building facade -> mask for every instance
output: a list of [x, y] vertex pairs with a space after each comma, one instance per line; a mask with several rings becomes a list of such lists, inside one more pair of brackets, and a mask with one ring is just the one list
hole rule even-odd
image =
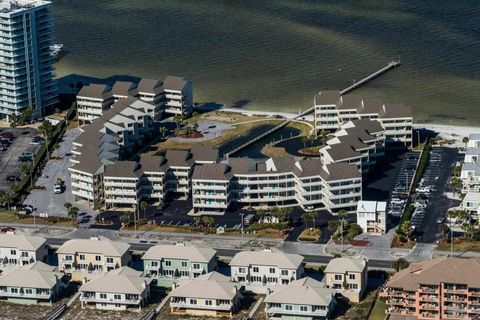
[[324, 271], [326, 288], [330, 288], [335, 290], [339, 293], [353, 302], [359, 302], [361, 299], [367, 287], [368, 274], [367, 261], [363, 258], [336, 258], [331, 260]]
[[20, 0], [16, 1], [1, 1], [0, 6], [0, 71], [2, 75], [0, 79], [0, 117], [9, 119], [9, 115], [22, 113], [28, 107], [32, 107], [33, 111], [32, 118], [42, 118], [58, 101], [58, 94], [56, 84], [54, 80], [53, 59], [50, 54], [50, 47], [53, 43], [53, 24], [50, 1], [35, 1]]
[[349, 121], [361, 119], [372, 119], [378, 121], [385, 130], [385, 135], [386, 143], [390, 144], [395, 142], [400, 143], [408, 147], [412, 147], [412, 124], [413, 120], [410, 107], [400, 104], [396, 105], [392, 104], [387, 105], [380, 101], [376, 100], [365, 99], [358, 95], [352, 94], [340, 95], [340, 91], [321, 91], [319, 94], [314, 96], [314, 119], [317, 132], [326, 131], [335, 131], [341, 128], [342, 124]]
[[172, 115], [179, 115], [189, 117], [193, 110], [193, 96], [192, 83], [188, 80], [181, 77], [173, 76], [167, 76], [164, 81], [163, 85], [164, 93], [164, 108], [166, 113]]
[[368, 201], [363, 200], [358, 203], [357, 208], [357, 224], [361, 227], [363, 232], [374, 235], [381, 235], [385, 234], [387, 228], [386, 217], [386, 202]]
[[0, 270], [12, 267], [16, 267], [31, 264], [37, 261], [46, 261], [48, 254], [48, 250], [45, 239], [41, 237], [10, 234], [0, 234]]
[[274, 288], [273, 291], [269, 291], [265, 299], [265, 311], [267, 319], [298, 320], [330, 319], [335, 307], [335, 290], [324, 288], [324, 284], [312, 278], [308, 277], [293, 281], [286, 286]]
[[124, 242], [112, 241], [106, 238], [100, 237], [95, 237], [90, 239], [74, 239], [66, 241], [57, 251], [58, 259], [58, 270], [71, 275], [72, 280], [79, 281], [87, 281], [94, 277], [125, 266], [128, 266], [131, 260], [131, 256], [129, 251], [130, 245]]
[[89, 123], [95, 119], [103, 115], [103, 113], [111, 107], [114, 102], [112, 91], [111, 87], [101, 84], [90, 84], [81, 88], [76, 97], [77, 110], [77, 114], [79, 121], [83, 124]]
[[148, 302], [150, 298], [150, 290], [151, 278], [143, 277], [141, 271], [137, 271], [128, 267], [120, 267], [122, 268], [112, 270], [106, 273], [94, 278], [81, 286], [79, 290], [82, 308], [93, 306], [97, 309], [104, 310], [124, 310], [131, 309], [140, 311]]
[[149, 248], [142, 258], [144, 266], [144, 275], [154, 279], [157, 286], [166, 287], [171, 287], [174, 282], [180, 279], [194, 279], [204, 274], [209, 273], [217, 269], [217, 260], [216, 251], [209, 248], [191, 247], [180, 244], [175, 245], [159, 245]]
[[480, 133], [472, 133], [469, 137], [462, 167], [460, 177], [462, 181], [462, 188], [464, 192], [480, 192]]
[[386, 298], [387, 306], [386, 313], [392, 316], [400, 316], [421, 319], [478, 319], [480, 315], [480, 264], [478, 259], [451, 258], [443, 256], [431, 260], [412, 264], [407, 268], [400, 271], [391, 276], [383, 287], [380, 295]]

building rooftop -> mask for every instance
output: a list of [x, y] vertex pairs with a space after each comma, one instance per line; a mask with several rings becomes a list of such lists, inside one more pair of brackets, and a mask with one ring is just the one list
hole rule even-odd
[[141, 79], [139, 83], [138, 84], [138, 92], [141, 93], [145, 93], [157, 95], [163, 92], [163, 82], [159, 80], [153, 79]]
[[189, 81], [183, 78], [184, 77], [172, 76], [167, 76], [164, 81], [164, 85], [163, 86], [165, 90], [174, 91], [183, 91], [188, 82]]
[[227, 164], [221, 163], [205, 163], [207, 164], [196, 165], [193, 172], [192, 179], [201, 180], [229, 181], [233, 176], [231, 169]]
[[95, 253], [102, 254], [108, 256], [122, 256], [127, 253], [130, 247], [129, 243], [117, 241], [112, 241], [104, 237], [95, 237], [90, 239], [74, 239], [66, 241], [57, 251], [57, 253], [64, 254], [73, 254], [81, 252], [84, 253]]
[[335, 291], [324, 287], [324, 284], [310, 277], [306, 277], [301, 279], [293, 281], [286, 286], [277, 286], [273, 288], [273, 292], [265, 297], [265, 302], [268, 303], [294, 304], [309, 305], [318, 305], [327, 306], [331, 304], [334, 299]]
[[116, 81], [113, 86], [112, 89], [112, 94], [115, 96], [136, 96], [138, 93], [137, 86], [135, 83], [128, 81]]
[[118, 293], [121, 294], [136, 294], [140, 295], [143, 293], [147, 286], [149, 286], [153, 279], [146, 277], [142, 277], [142, 271], [137, 271], [128, 267], [123, 267], [121, 268], [112, 270], [105, 274], [100, 275], [92, 279], [80, 287], [79, 291], [84, 292]]
[[15, 248], [19, 250], [26, 251], [35, 251], [46, 244], [46, 239], [41, 237], [35, 236], [31, 236], [12, 234], [6, 234], [0, 233], [0, 248]]
[[480, 192], [467, 192], [463, 200], [463, 202], [469, 201], [472, 202], [480, 202]]
[[146, 260], [176, 259], [183, 260], [189, 260], [192, 262], [207, 263], [214, 259], [216, 255], [216, 251], [210, 248], [194, 247], [190, 246], [186, 246], [182, 244], [178, 244], [174, 245], [157, 245], [149, 248], [141, 259]]
[[80, 90], [77, 95], [77, 99], [79, 97], [91, 98], [96, 99], [107, 100], [111, 98], [112, 98], [112, 89], [108, 85], [100, 84], [92, 84], [84, 86], [80, 89]]
[[239, 285], [230, 281], [228, 277], [222, 275], [216, 272], [212, 272], [193, 279], [182, 279], [177, 282], [178, 287], [174, 288], [170, 294], [173, 297], [182, 297], [206, 299], [219, 299], [232, 300], [236, 295], [238, 291]]
[[14, 268], [5, 270], [0, 277], [0, 287], [19, 287], [28, 288], [51, 289], [57, 284], [57, 281], [63, 277], [63, 273], [56, 272], [54, 266], [51, 266], [39, 261], [23, 266], [19, 268]]
[[115, 161], [115, 162], [106, 166], [104, 175], [105, 177], [132, 178], [139, 178], [142, 174], [142, 170], [140, 170], [138, 163], [135, 161]]
[[480, 263], [479, 259], [473, 258], [469, 259], [457, 258], [443, 256], [434, 259], [417, 263], [413, 263], [407, 268], [396, 273], [391, 276], [385, 285], [386, 287], [399, 288], [410, 291], [416, 291], [422, 285], [439, 285], [440, 283], [459, 284], [463, 284], [475, 288], [480, 288]]
[[474, 175], [477, 176], [479, 176], [480, 174], [480, 163], [463, 163], [462, 167], [462, 171], [474, 171]]
[[385, 212], [386, 210], [386, 202], [360, 200], [357, 205], [357, 212], [374, 212], [372, 213], [379, 212]]
[[480, 140], [480, 133], [471, 133], [469, 136], [469, 140]]
[[304, 260], [303, 256], [296, 254], [291, 254], [278, 251], [274, 252], [270, 251], [243, 251], [236, 254], [232, 259], [229, 264], [231, 266], [244, 266], [255, 265], [272, 266], [276, 266], [282, 268], [296, 269], [301, 266]]
[[340, 258], [335, 258], [330, 261], [324, 271], [324, 273], [336, 273], [357, 272], [362, 272], [367, 266], [367, 262], [364, 258], [342, 257]]
[[319, 92], [316, 96], [315, 94], [314, 99], [315, 105], [334, 105], [339, 101], [340, 97], [340, 91], [332, 90], [327, 90]]

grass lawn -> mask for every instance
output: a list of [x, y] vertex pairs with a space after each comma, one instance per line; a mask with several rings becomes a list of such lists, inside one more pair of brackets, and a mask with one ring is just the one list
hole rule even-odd
[[384, 298], [378, 298], [375, 302], [374, 306], [368, 320], [384, 320], [386, 316], [385, 311], [387, 307], [386, 302]]
[[[15, 215], [16, 211], [11, 210], [9, 211], [0, 211], [0, 223], [4, 223], [25, 224], [34, 224], [34, 220], [32, 216], [27, 216], [24, 218], [20, 218]], [[52, 222], [46, 219], [38, 217], [36, 217], [35, 221], [37, 224], [41, 224], [61, 226], [72, 226], [72, 224], [71, 220], [65, 221], [60, 221], [53, 224]]]
[[170, 149], [185, 150], [190, 149], [194, 145], [203, 145], [216, 146], [236, 137], [243, 135], [253, 128], [269, 124], [276, 125], [283, 120], [277, 119], [267, 119], [264, 121], [260, 121], [241, 124], [229, 130], [224, 131], [220, 136], [214, 139], [206, 141], [200, 142], [180, 142], [169, 140], [161, 142], [157, 144], [152, 145], [150, 152], [156, 153], [157, 152], [162, 152]]
[[[454, 238], [453, 251], [456, 252], [462, 252], [469, 251], [480, 252], [480, 242], [478, 241], [458, 238]], [[450, 251], [451, 249], [451, 244], [449, 240], [443, 240], [439, 242], [437, 246], [437, 250], [446, 251]]]
[[402, 248], [409, 249], [413, 248], [416, 243], [414, 240], [406, 242], [403, 242], [399, 240], [397, 235], [396, 234], [392, 241], [391, 246], [393, 248]]
[[259, 115], [259, 116], [254, 115], [250, 116], [244, 115], [240, 113], [231, 112], [215, 111], [211, 111], [213, 112], [208, 112], [201, 115], [198, 119], [216, 121], [228, 124], [232, 124], [249, 121], [256, 120], [268, 119], [268, 117]]
[[313, 242], [315, 241], [320, 237], [321, 233], [322, 232], [318, 229], [306, 229], [299, 235], [298, 240], [299, 241], [309, 242]]
[[275, 147], [268, 145], [267, 145], [262, 148], [261, 153], [262, 153], [270, 157], [278, 157], [287, 156], [288, 154], [283, 147]]

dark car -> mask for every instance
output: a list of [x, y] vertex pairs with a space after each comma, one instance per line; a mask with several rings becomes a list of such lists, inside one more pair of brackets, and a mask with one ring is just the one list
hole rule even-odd
[[6, 178], [7, 181], [10, 182], [15, 183], [20, 181], [21, 180], [18, 176], [12, 175], [8, 175]]
[[14, 232], [16, 229], [12, 227], [1, 227], [0, 230], [0, 232], [5, 233]]
[[0, 151], [4, 151], [8, 150], [8, 147], [4, 145], [0, 145]]

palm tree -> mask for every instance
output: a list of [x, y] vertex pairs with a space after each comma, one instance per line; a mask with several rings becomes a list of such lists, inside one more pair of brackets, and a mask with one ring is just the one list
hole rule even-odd
[[65, 202], [67, 203], [64, 203], [64, 206], [67, 210], [67, 214], [70, 210], [70, 207], [71, 209], [73, 205], [69, 202]]
[[392, 263], [392, 268], [396, 270], [397, 272], [408, 267], [411, 264], [406, 260], [407, 259], [401, 258]]
[[209, 228], [214, 224], [214, 219], [211, 217], [206, 216], [202, 218], [202, 219], [208, 229]]
[[20, 170], [23, 174], [28, 175], [30, 175], [30, 184], [32, 189], [33, 187], [32, 170], [31, 165], [23, 164], [22, 165], [20, 168]]
[[145, 219], [146, 215], [145, 212], [148, 207], [148, 203], [145, 201], [141, 201], [140, 204], [140, 208], [143, 210], [144, 216], [143, 218]]
[[165, 135], [168, 131], [168, 128], [167, 128], [163, 126], [161, 127], [159, 128], [161, 129], [159, 129], [162, 134], [162, 138], [165, 139]]
[[312, 220], [313, 222], [313, 227], [315, 230], [316, 226], [315, 219], [317, 215], [317, 213], [313, 211], [309, 211], [304, 214], [305, 223], [307, 224], [307, 220]]
[[4, 190], [0, 190], [0, 203], [1, 205], [5, 205], [7, 202], [7, 195], [5, 191]]
[[199, 226], [201, 221], [202, 221], [202, 218], [199, 216], [197, 216], [193, 218], [193, 220], [195, 224], [196, 228], [197, 227]]
[[47, 160], [49, 157], [49, 139], [53, 130], [52, 124], [49, 121], [45, 120], [44, 120], [40, 126], [39, 125], [38, 130], [41, 135], [46, 141], [46, 146], [47, 156]]
[[9, 116], [10, 126], [11, 128], [15, 128], [17, 126], [18, 122], [18, 118], [17, 114], [14, 113]]
[[[348, 212], [347, 211], [342, 209], [338, 213], [338, 217], [340, 218], [341, 236], [341, 243], [343, 246], [344, 230], [344, 226], [345, 220], [346, 220], [348, 216]], [[348, 223], [348, 220], [347, 221]]]
[[121, 222], [125, 225], [127, 225], [130, 221], [130, 214], [126, 212], [121, 216]]
[[79, 208], [74, 206], [73, 206], [69, 209], [68, 214], [68, 215], [72, 220], [72, 225], [76, 224], [75, 223], [75, 220], [78, 214], [79, 210]]
[[256, 214], [257, 216], [260, 221], [264, 221], [265, 217], [266, 217], [267, 213], [264, 209], [258, 209], [256, 212]]
[[301, 139], [302, 143], [303, 141], [304, 147], [305, 149], [306, 147], [306, 142], [308, 141], [308, 137], [304, 136], [302, 136]]
[[469, 138], [468, 137], [464, 137], [462, 141], [465, 145], [465, 150], [467, 147], [467, 145], [469, 141]]

